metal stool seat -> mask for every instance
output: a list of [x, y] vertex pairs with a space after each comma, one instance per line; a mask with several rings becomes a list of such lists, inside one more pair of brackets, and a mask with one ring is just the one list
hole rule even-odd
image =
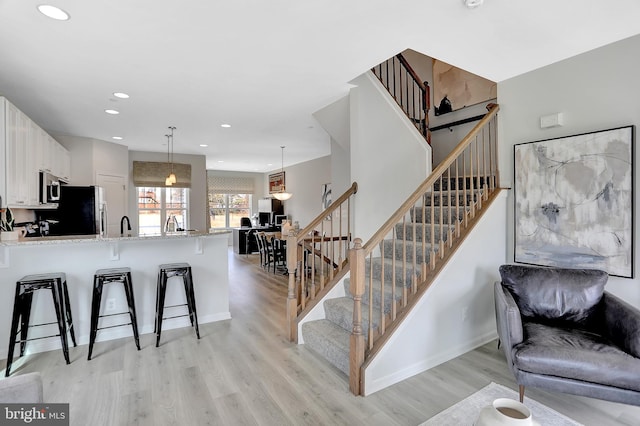
[[[156, 314], [154, 330], [156, 334], [156, 347], [158, 347], [160, 342], [162, 326], [162, 321], [166, 319], [189, 316], [192, 327], [195, 326], [197, 338], [200, 339], [199, 329], [197, 317], [191, 267], [188, 263], [173, 263], [169, 264], [163, 264], [159, 265], [159, 271], [157, 283], [156, 306]], [[187, 304], [164, 306], [166, 293], [166, 287], [168, 279], [175, 276], [182, 276]], [[188, 309], [188, 314], [177, 315], [164, 318], [164, 308], [173, 308], [186, 305]]]
[[[20, 343], [20, 356], [24, 355], [27, 341], [59, 336], [66, 364], [70, 364], [67, 336], [69, 331], [74, 347], [77, 346], [75, 336], [65, 273], [46, 273], [23, 276], [16, 284], [12, 321], [5, 376], [9, 377], [14, 354], [15, 344]], [[34, 291], [43, 290], [51, 290], [57, 320], [56, 322], [44, 323], [29, 325], [33, 296]], [[49, 325], [57, 324], [59, 333], [54, 335], [32, 338], [28, 339], [28, 329], [32, 327]], [[17, 329], [20, 323], [20, 330]]]
[[[126, 267], [118, 268], [101, 269], [97, 270], [94, 276], [92, 302], [90, 340], [87, 360], [91, 360], [92, 352], [98, 330], [129, 325], [132, 326], [135, 343], [138, 350], [140, 350], [139, 337], [135, 304], [130, 268]], [[128, 306], [128, 312], [130, 319], [130, 323], [125, 323], [102, 327], [98, 327], [99, 318], [127, 314], [127, 312], [100, 315], [100, 309], [102, 296], [103, 286], [112, 283], [123, 283]]]

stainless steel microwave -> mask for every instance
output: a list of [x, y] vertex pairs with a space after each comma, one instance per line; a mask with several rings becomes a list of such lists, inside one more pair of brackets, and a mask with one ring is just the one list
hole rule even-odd
[[41, 204], [45, 204], [58, 203], [60, 199], [60, 183], [58, 178], [46, 172], [40, 172], [39, 187], [39, 200]]

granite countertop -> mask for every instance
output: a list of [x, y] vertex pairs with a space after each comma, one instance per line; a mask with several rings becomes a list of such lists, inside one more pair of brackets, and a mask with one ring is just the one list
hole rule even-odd
[[133, 241], [163, 240], [168, 239], [179, 239], [199, 237], [210, 237], [229, 233], [232, 231], [224, 230], [213, 230], [209, 232], [178, 232], [162, 236], [135, 236], [113, 237], [103, 237], [96, 235], [49, 236], [45, 237], [37, 237], [21, 238], [17, 240], [7, 241], [0, 241], [0, 246], [17, 246], [40, 245], [67, 243], [78, 243], [107, 242], [111, 243]]

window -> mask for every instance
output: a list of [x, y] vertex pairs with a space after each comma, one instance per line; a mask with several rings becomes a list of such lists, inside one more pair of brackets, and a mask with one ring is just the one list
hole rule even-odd
[[189, 191], [187, 188], [165, 187], [137, 187], [138, 195], [138, 234], [141, 236], [166, 235], [166, 225], [175, 218], [176, 230], [184, 230], [188, 229], [188, 219]]
[[241, 176], [227, 174], [223, 172], [219, 172], [207, 170], [207, 187], [210, 224], [210, 228], [229, 228], [240, 227], [241, 217], [251, 217], [252, 196], [256, 177], [262, 178], [262, 175], [256, 174], [252, 174]]
[[252, 194], [235, 194], [213, 193], [209, 192], [209, 204], [210, 228], [227, 228], [240, 227], [240, 221], [241, 217], [251, 217], [251, 212]]

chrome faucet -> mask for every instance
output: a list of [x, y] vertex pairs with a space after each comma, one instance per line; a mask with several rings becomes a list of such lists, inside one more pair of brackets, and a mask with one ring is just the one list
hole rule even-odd
[[[120, 227], [120, 235], [123, 236], [124, 236], [124, 222], [126, 219], [127, 226], [127, 230], [130, 231], [131, 231], [131, 228], [128, 216], [127, 217], [126, 215], [121, 218]], [[129, 231], [129, 237], [131, 234]]]

